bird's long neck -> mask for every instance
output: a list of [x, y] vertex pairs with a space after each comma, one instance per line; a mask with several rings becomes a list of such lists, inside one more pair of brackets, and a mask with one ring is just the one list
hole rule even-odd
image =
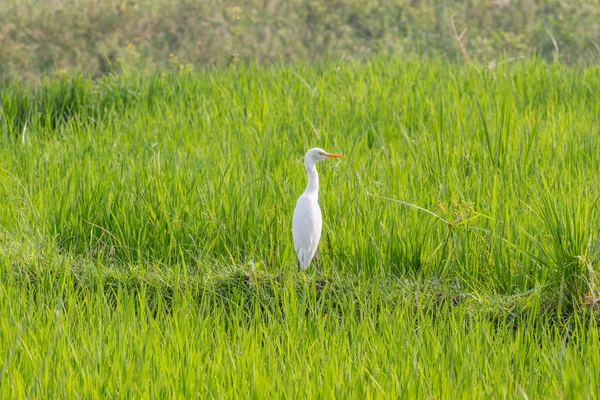
[[314, 162], [305, 162], [305, 167], [307, 172], [308, 182], [304, 193], [309, 194], [313, 194], [318, 197], [319, 179], [315, 164]]

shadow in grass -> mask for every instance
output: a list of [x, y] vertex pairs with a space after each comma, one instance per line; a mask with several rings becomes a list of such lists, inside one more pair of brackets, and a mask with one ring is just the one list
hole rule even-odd
[[115, 307], [123, 297], [136, 296], [144, 301], [135, 301], [136, 308], [145, 307], [154, 317], [172, 314], [177, 298], [191, 300], [204, 312], [235, 316], [237, 321], [244, 320], [282, 321], [294, 314], [310, 318], [329, 318], [361, 320], [368, 318], [377, 321], [384, 314], [389, 314], [399, 307], [404, 307], [411, 313], [432, 318], [451, 313], [463, 319], [465, 324], [474, 323], [483, 316], [499, 329], [516, 331], [522, 326], [559, 326], [569, 329], [576, 311], [579, 316], [600, 320], [600, 311], [595, 304], [577, 309], [568, 314], [563, 309], [557, 314], [556, 301], [539, 290], [515, 296], [483, 295], [456, 292], [449, 284], [433, 280], [422, 282], [403, 279], [394, 276], [368, 281], [357, 276], [345, 276], [291, 271], [275, 274], [264, 271], [233, 266], [225, 267], [212, 275], [192, 273], [185, 277], [176, 271], [163, 269], [100, 267], [91, 265], [72, 265], [62, 270], [42, 267], [16, 267], [11, 270], [14, 283], [32, 291], [33, 299], [43, 301], [53, 296], [74, 296], [82, 301], [92, 294], [101, 294], [108, 306]]

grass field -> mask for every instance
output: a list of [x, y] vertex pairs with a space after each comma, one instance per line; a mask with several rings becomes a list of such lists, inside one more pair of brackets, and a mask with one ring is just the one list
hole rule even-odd
[[[0, 398], [10, 397], [131, 397], [374, 398], [592, 398], [600, 396], [600, 354], [596, 281], [600, 251], [600, 179], [600, 68], [547, 64], [541, 61], [499, 62], [494, 69], [461, 66], [437, 60], [375, 58], [369, 62], [326, 62], [316, 65], [245, 65], [224, 69], [170, 71], [140, 76], [132, 69], [94, 81], [78, 76], [57, 76], [33, 88], [15, 83], [3, 85], [0, 124]], [[322, 272], [298, 273], [290, 235], [291, 214], [306, 180], [301, 160], [306, 149], [317, 146], [346, 155], [343, 160], [319, 163], [324, 230], [320, 246]]]
[[[572, 64], [599, 64], [600, 60], [600, 3], [596, 0], [490, 0], [486, 1], [438, 0], [337, 0], [333, 2], [314, 0], [237, 0], [233, 1], [157, 0], [1, 0], [0, 7], [0, 47], [2, 51], [0, 78], [15, 77], [31, 83], [57, 71], [83, 71], [95, 77], [121, 71], [122, 62], [134, 60], [137, 69], [163, 68], [176, 64], [202, 66], [222, 66], [250, 61], [273, 62], [318, 62], [329, 59], [366, 59], [376, 56], [406, 57], [417, 54], [461, 61], [465, 53], [470, 60], [483, 64], [494, 63], [505, 57], [511, 59], [529, 58], [534, 55], [546, 60]], [[461, 47], [456, 38], [465, 30]]]

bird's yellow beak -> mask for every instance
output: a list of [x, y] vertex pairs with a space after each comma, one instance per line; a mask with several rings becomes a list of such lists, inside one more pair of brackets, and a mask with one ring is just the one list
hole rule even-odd
[[343, 155], [339, 154], [331, 153], [325, 153], [326, 157], [331, 158], [343, 158]]

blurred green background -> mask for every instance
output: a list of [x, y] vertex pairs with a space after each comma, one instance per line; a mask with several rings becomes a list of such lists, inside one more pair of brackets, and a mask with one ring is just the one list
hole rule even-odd
[[463, 59], [457, 36], [467, 28], [463, 41], [469, 59], [483, 63], [532, 56], [569, 63], [597, 63], [600, 59], [600, 2], [596, 0], [479, 0], [442, 2], [426, 0], [347, 0], [327, 1], [305, 0], [248, 0], [230, 1], [208, 0], [1, 0], [0, 5], [0, 76], [36, 81], [45, 74], [76, 69], [96, 76], [120, 70], [124, 62], [133, 62], [138, 68], [152, 68], [175, 64], [183, 68], [229, 64], [253, 59], [268, 62], [280, 60], [305, 62], [327, 58], [363, 58], [372, 55], [432, 55], [450, 59]]

